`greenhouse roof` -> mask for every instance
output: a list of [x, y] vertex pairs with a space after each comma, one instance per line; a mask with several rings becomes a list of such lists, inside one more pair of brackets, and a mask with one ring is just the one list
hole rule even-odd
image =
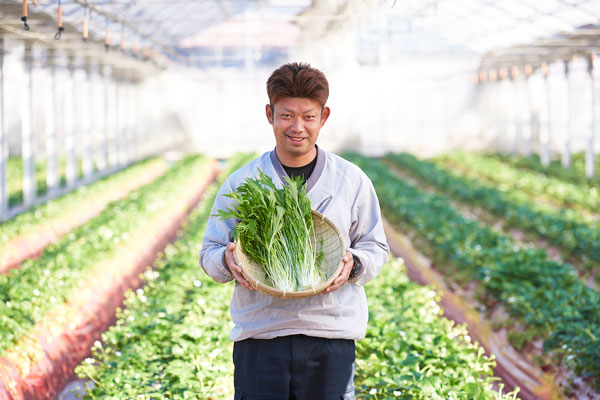
[[[324, 3], [337, 3], [336, 6], [315, 8], [316, 3], [324, 4], [323, 0], [182, 0], [62, 0], [63, 20], [80, 32], [83, 19], [88, 17], [90, 34], [101, 40], [109, 32], [111, 45], [118, 45], [122, 41], [135, 42], [159, 50], [173, 59], [188, 60], [194, 55], [194, 47], [248, 45], [247, 37], [249, 20], [253, 24], [255, 37], [253, 45], [270, 47], [294, 46], [305, 28], [312, 24], [294, 24], [299, 20], [311, 19], [311, 23], [324, 24], [353, 17], [344, 12], [344, 3], [357, 3], [387, 15], [390, 23], [409, 20], [421, 30], [431, 32], [443, 39], [441, 46], [460, 45], [476, 53], [487, 56], [515, 51], [521, 55], [526, 54], [549, 55], [556, 47], [575, 46], [590, 48], [594, 45], [597, 37], [600, 12], [600, 0], [385, 0], [330, 0]], [[55, 20], [60, 0], [29, 1], [30, 14], [44, 14]], [[10, 6], [20, 11], [20, 0], [0, 0], [4, 10]], [[354, 25], [365, 20], [355, 19]], [[8, 14], [5, 10], [2, 25]], [[306, 13], [310, 8], [317, 12]], [[548, 51], [549, 40], [553, 44]]]

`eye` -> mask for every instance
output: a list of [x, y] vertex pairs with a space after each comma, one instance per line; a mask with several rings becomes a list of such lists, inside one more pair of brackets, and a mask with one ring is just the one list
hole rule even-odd
[[311, 120], [312, 120], [316, 117], [313, 115], [308, 115], [304, 117], [306, 118], [304, 119]]

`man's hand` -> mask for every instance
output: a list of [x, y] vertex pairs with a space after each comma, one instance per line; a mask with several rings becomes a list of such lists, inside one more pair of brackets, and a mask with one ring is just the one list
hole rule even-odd
[[354, 264], [353, 256], [350, 252], [346, 252], [343, 258], [344, 264], [341, 271], [340, 275], [332, 282], [332, 284], [320, 293], [323, 294], [330, 293], [338, 289], [344, 285], [348, 279]]
[[250, 283], [246, 280], [242, 274], [242, 270], [240, 266], [236, 264], [235, 259], [233, 253], [235, 246], [235, 242], [229, 242], [226, 247], [225, 256], [225, 261], [228, 267], [232, 273], [237, 282], [244, 287], [250, 290], [254, 289]]

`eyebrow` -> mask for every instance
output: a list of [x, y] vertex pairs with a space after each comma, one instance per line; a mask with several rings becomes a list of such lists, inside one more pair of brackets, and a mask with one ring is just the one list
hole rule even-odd
[[[315, 112], [315, 108], [311, 108], [311, 109], [304, 111], [300, 112], [303, 114], [314, 112]], [[289, 109], [285, 107], [282, 107], [284, 111], [293, 113], [295, 111], [290, 109]]]

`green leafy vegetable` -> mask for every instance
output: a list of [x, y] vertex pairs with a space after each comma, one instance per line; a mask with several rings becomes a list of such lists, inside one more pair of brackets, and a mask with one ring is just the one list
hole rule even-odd
[[286, 176], [283, 189], [277, 189], [271, 178], [259, 170], [258, 178], [248, 178], [234, 191], [226, 195], [236, 202], [232, 208], [218, 211], [217, 215], [223, 219], [234, 218], [239, 221], [234, 230], [234, 238], [240, 238], [245, 253], [253, 260], [264, 268], [267, 275], [274, 287], [287, 292], [312, 288], [321, 283], [326, 278], [320, 267], [323, 252], [317, 252], [314, 243], [314, 225], [311, 212], [310, 202], [301, 178], [292, 179]]

